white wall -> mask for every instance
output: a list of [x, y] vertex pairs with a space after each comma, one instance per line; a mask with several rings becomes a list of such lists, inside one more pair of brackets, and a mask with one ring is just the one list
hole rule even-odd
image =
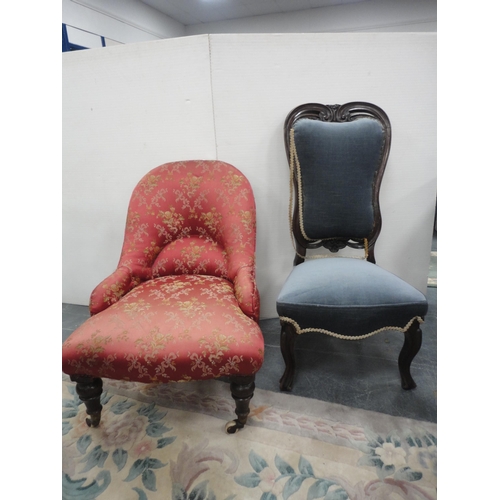
[[353, 33], [349, 34], [205, 35], [114, 47], [101, 51], [82, 51], [63, 54], [63, 302], [85, 304], [93, 287], [115, 269], [120, 253], [127, 206], [131, 190], [142, 175], [163, 162], [195, 158], [220, 159], [236, 165], [253, 184], [258, 209], [257, 278], [262, 300], [262, 318], [276, 317], [275, 299], [292, 266], [293, 254], [288, 227], [289, 181], [282, 135], [283, 119], [294, 106], [307, 102], [342, 103], [358, 99], [373, 102], [387, 111], [393, 126], [392, 150], [381, 191], [383, 226], [376, 253], [378, 263], [425, 292], [429, 260], [436, 189], [436, 34]]
[[365, 2], [342, 4], [334, 6], [280, 14], [274, 14], [186, 26], [186, 35], [209, 33], [307, 33], [334, 32], [437, 32], [437, 0], [371, 0]]
[[210, 80], [210, 65], [206, 36], [201, 36], [111, 47], [105, 50], [89, 50], [63, 53], [62, 131], [63, 207], [62, 231], [63, 235], [62, 302], [87, 305], [92, 288], [116, 267], [121, 249], [127, 206], [133, 188], [143, 174], [166, 161], [196, 157], [212, 159], [216, 156]]
[[[92, 33], [120, 43], [131, 43], [182, 36], [186, 33], [184, 25], [172, 19], [138, 0], [62, 0], [62, 23], [74, 28]], [[74, 29], [69, 38], [72, 43], [82, 44], [83, 35]], [[101, 45], [90, 45], [90, 48], [95, 48]]]

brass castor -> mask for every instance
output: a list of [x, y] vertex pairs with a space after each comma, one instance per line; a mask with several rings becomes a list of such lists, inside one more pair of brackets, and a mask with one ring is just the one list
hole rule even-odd
[[98, 427], [100, 422], [101, 416], [101, 412], [94, 414], [89, 414], [89, 418], [86, 418], [86, 422], [89, 427]]
[[244, 427], [244, 424], [243, 424], [237, 420], [233, 420], [233, 421], [228, 422], [225, 427], [225, 430], [227, 434], [234, 434]]

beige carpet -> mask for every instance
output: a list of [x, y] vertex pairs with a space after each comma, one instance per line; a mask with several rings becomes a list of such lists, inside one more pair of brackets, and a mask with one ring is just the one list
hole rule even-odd
[[100, 427], [91, 429], [85, 424], [85, 410], [75, 393], [74, 385], [63, 375], [63, 478], [63, 499], [178, 500], [234, 500], [238, 499], [287, 500], [435, 499], [437, 455], [436, 424], [385, 415], [286, 394], [256, 390], [248, 425], [235, 435], [225, 435], [224, 426], [234, 415], [234, 404], [227, 384], [220, 381], [177, 383], [158, 385], [132, 383], [104, 380], [103, 411]]

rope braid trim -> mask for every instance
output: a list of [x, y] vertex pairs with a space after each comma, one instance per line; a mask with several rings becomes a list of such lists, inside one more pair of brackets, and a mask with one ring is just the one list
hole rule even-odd
[[421, 325], [424, 321], [420, 316], [415, 316], [407, 323], [405, 327], [386, 326], [364, 335], [356, 336], [348, 336], [329, 331], [330, 330], [315, 328], [309, 328], [301, 329], [298, 323], [291, 318], [280, 316], [279, 319], [284, 322], [290, 323], [295, 328], [297, 335], [314, 332], [321, 333], [345, 340], [360, 340], [368, 338], [384, 331], [395, 330], [404, 333], [410, 328], [414, 321], [418, 321]]
[[[307, 260], [311, 259], [330, 258], [354, 258], [367, 260], [368, 258], [369, 248], [368, 239], [364, 237], [364, 249], [365, 253], [364, 257], [353, 257], [326, 255], [304, 256], [298, 253], [295, 247], [293, 232], [293, 182], [296, 170], [297, 173], [298, 199], [299, 225], [301, 233], [305, 240], [313, 242], [317, 240], [311, 238], [306, 235], [303, 220], [303, 201], [301, 175], [301, 169], [296, 148], [294, 133], [294, 129], [290, 128], [290, 143], [289, 147], [290, 151], [290, 186], [289, 209], [289, 224], [292, 243], [296, 254], [303, 259]], [[336, 239], [334, 238], [326, 238], [329, 239]]]

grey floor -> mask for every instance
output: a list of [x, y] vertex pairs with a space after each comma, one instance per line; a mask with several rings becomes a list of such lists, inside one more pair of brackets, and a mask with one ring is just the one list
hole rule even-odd
[[[429, 311], [422, 326], [423, 338], [422, 347], [412, 364], [412, 375], [417, 384], [416, 388], [407, 392], [401, 388], [397, 362], [398, 356], [403, 343], [403, 334], [389, 331], [361, 341], [346, 341], [320, 334], [311, 334], [300, 336], [296, 343], [297, 370], [291, 394], [379, 412], [392, 415], [433, 422], [437, 420], [437, 287], [428, 287], [427, 292]], [[265, 341], [265, 358], [263, 366], [256, 376], [256, 387], [279, 393], [279, 380], [284, 369], [284, 364], [279, 347], [280, 327], [278, 318], [260, 321]], [[63, 303], [62, 310], [63, 341], [82, 323], [89, 317], [88, 307]], [[434, 238], [433, 251], [437, 252], [436, 238]]]

